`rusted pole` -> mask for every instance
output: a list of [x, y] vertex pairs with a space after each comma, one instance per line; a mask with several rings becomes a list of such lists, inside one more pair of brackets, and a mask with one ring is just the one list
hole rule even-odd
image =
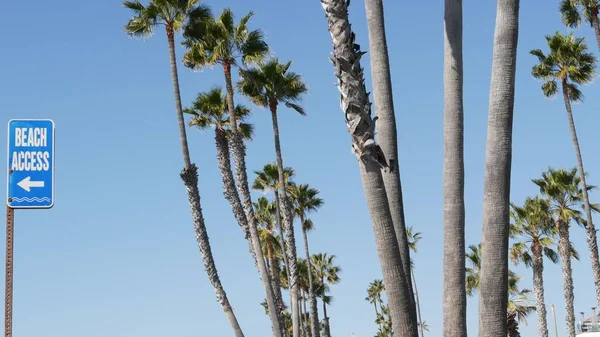
[[13, 276], [13, 246], [14, 238], [13, 240], [14, 228], [14, 211], [11, 207], [7, 206], [6, 227], [6, 252], [5, 297], [5, 337], [12, 337], [12, 320]]

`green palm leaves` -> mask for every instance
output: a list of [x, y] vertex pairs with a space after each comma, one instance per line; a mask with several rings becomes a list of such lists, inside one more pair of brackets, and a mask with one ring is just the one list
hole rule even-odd
[[201, 4], [199, 0], [152, 0], [146, 7], [139, 1], [127, 1], [123, 2], [124, 7], [130, 9], [134, 15], [125, 26], [126, 33], [132, 36], [141, 37], [148, 37], [152, 35], [156, 26], [163, 25], [167, 28], [168, 33], [179, 32], [182, 30], [185, 20], [203, 20], [211, 16], [211, 12], [209, 7]]

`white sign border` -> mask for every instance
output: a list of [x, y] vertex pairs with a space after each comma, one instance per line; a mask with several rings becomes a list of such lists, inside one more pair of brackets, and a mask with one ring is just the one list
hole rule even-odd
[[[54, 201], [55, 191], [55, 150], [56, 146], [55, 141], [56, 137], [55, 128], [55, 124], [54, 120], [50, 119], [10, 119], [7, 124], [7, 166], [6, 202], [7, 206], [13, 209], [50, 209], [54, 206], [55, 200]], [[10, 178], [10, 126], [12, 122], [17, 122], [20, 121], [44, 121], [52, 123], [52, 172], [51, 176], [52, 184], [52, 193], [51, 197], [52, 201], [50, 205], [46, 206], [14, 206], [9, 202]]]

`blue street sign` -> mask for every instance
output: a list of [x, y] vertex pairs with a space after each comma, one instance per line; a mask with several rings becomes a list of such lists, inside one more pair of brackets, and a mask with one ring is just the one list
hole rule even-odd
[[51, 208], [54, 203], [54, 122], [50, 120], [14, 120], [8, 122], [8, 150], [7, 205], [12, 208]]

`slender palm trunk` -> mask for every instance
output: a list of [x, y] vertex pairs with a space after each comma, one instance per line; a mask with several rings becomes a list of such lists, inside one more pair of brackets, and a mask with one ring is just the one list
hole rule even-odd
[[174, 93], [180, 136], [181, 145], [184, 161], [184, 168], [180, 175], [183, 181], [187, 191], [195, 234], [202, 257], [204, 266], [211, 284], [215, 289], [217, 299], [221, 305], [236, 337], [243, 337], [244, 335], [233, 311], [219, 277], [212, 253], [208, 236], [202, 212], [200, 196], [198, 188], [198, 175], [196, 165], [191, 163], [190, 159], [180, 94], [176, 62], [174, 39], [174, 33], [172, 27], [166, 26], [169, 48], [171, 73], [173, 82]]
[[600, 25], [598, 17], [598, 9], [594, 9], [591, 19], [593, 21], [591, 22], [593, 27], [598, 46], [600, 49]]
[[599, 257], [596, 230], [592, 220], [591, 208], [589, 200], [587, 182], [586, 184], [585, 174], [581, 152], [572, 111], [571, 107], [569, 94], [567, 90], [567, 80], [562, 80], [562, 89], [573, 143], [576, 155], [578, 172], [581, 180], [581, 187], [583, 195], [586, 218], [585, 228], [586, 230], [588, 247], [590, 254], [590, 258], [592, 265], [592, 272], [593, 272], [597, 303], [600, 305], [600, 261]]
[[405, 220], [403, 206], [403, 199], [398, 156], [397, 133], [389, 59], [387, 47], [383, 4], [383, 0], [365, 0], [366, 12], [368, 27], [370, 58], [374, 103], [376, 109], [375, 113], [378, 119], [377, 127], [378, 141], [391, 170], [382, 172], [384, 183], [386, 189], [388, 202], [395, 230], [409, 293], [410, 299], [410, 311], [416, 321], [416, 311], [411, 280], [410, 252], [406, 235]]
[[565, 303], [566, 321], [567, 337], [575, 337], [575, 327], [574, 304], [574, 293], [572, 273], [570, 249], [570, 244], [569, 223], [560, 220], [558, 224], [559, 238], [559, 254], [561, 259], [563, 278], [563, 286]]
[[360, 61], [362, 53], [357, 49], [348, 18], [348, 3], [344, 0], [320, 0], [324, 7], [333, 44], [333, 61], [335, 73], [338, 78], [338, 88], [341, 93], [341, 106], [352, 140], [353, 149], [357, 157], [365, 196], [372, 220], [378, 253], [382, 270], [395, 335], [406, 337], [418, 337], [416, 318], [412, 313], [409, 287], [403, 265], [393, 220], [381, 171], [387, 164], [383, 158], [382, 151], [374, 140], [374, 123], [371, 117], [370, 106], [364, 83], [364, 76]]
[[305, 328], [305, 317], [303, 316], [302, 305], [302, 301], [301, 297], [298, 301], [298, 312], [300, 328], [300, 332], [301, 336], [306, 337], [307, 337], [307, 332]]
[[416, 306], [417, 318], [420, 336], [424, 337], [424, 332], [422, 324], [422, 320], [420, 306], [418, 291], [417, 285], [413, 269], [411, 269], [412, 282], [414, 289]]
[[282, 226], [281, 207], [281, 201], [279, 196], [279, 192], [276, 190], [274, 191], [276, 206], [276, 224], [278, 228], [280, 235], [280, 245], [282, 250], [285, 267], [287, 274], [288, 276], [289, 274], [289, 266], [285, 245], [285, 238], [284, 231]]
[[302, 297], [302, 314], [304, 317], [304, 323], [305, 335], [309, 337], [313, 337], [311, 328], [309, 327], [309, 323], [310, 323], [312, 328], [312, 322], [309, 322], [310, 320], [310, 315], [307, 309], [306, 302], [307, 295], [305, 291], [301, 291]]
[[283, 210], [283, 227], [285, 234], [286, 252], [289, 265], [288, 281], [291, 295], [291, 299], [293, 330], [293, 337], [298, 337], [300, 333], [299, 326], [297, 307], [299, 287], [298, 284], [298, 273], [296, 249], [293, 224], [293, 218], [291, 210], [291, 205], [287, 195], [282, 156], [281, 151], [277, 113], [277, 101], [270, 100], [269, 105], [272, 117], [276, 157], [278, 170], [280, 191], [280, 199]]
[[444, 170], [444, 280], [443, 329], [445, 337], [467, 337], [466, 316], [466, 308], [465, 261], [463, 252], [465, 251], [465, 215], [464, 192], [464, 150], [463, 141], [464, 137], [463, 110], [463, 68], [462, 45], [462, 0], [445, 0], [444, 29]]
[[[331, 337], [330, 326], [329, 318], [327, 315], [327, 306], [324, 300], [323, 302], [323, 311], [324, 315], [325, 329], [326, 337]], [[323, 281], [324, 283], [324, 280]]]
[[[312, 275], [312, 265], [310, 257], [307, 232], [305, 228], [302, 228], [305, 250], [306, 257], [307, 261], [308, 275], [309, 287], [308, 292], [310, 307], [309, 316], [310, 314], [312, 337], [320, 337], [319, 328], [319, 324], [318, 311]], [[302, 226], [304, 223], [304, 217], [301, 217], [300, 219]]]
[[538, 325], [538, 337], [548, 337], [547, 317], [544, 296], [543, 269], [543, 261], [542, 248], [540, 244], [535, 241], [532, 245], [532, 247], [533, 290], [536, 301], [536, 310]]
[[257, 266], [263, 285], [266, 296], [267, 305], [269, 312], [275, 337], [283, 337], [283, 320], [282, 313], [277, 310], [273, 288], [265, 262], [258, 233], [258, 228], [255, 219], [254, 211], [249, 188], [245, 159], [246, 154], [242, 136], [237, 127], [237, 122], [233, 100], [233, 89], [231, 81], [230, 65], [224, 63], [224, 69], [227, 92], [227, 102], [230, 115], [231, 133], [229, 140], [235, 166], [237, 184], [240, 192], [247, 221], [250, 234], [250, 239], [256, 255]]
[[[272, 241], [268, 240], [266, 243], [269, 257], [266, 259], [267, 265], [269, 272], [274, 294], [275, 303], [278, 309], [278, 314], [282, 316], [283, 320], [283, 314], [285, 310], [285, 306], [283, 302], [283, 296], [282, 296], [280, 279], [279, 270], [279, 261], [275, 256], [275, 252]], [[284, 328], [284, 336], [287, 334]], [[273, 233], [270, 234], [273, 235]]]
[[512, 133], [518, 29], [519, 0], [498, 0], [493, 52], [492, 73], [490, 89], [490, 100], [484, 184], [483, 209], [483, 229], [479, 311], [479, 337], [506, 337], [507, 333], [508, 269], [508, 246], [511, 166], [512, 152]]

